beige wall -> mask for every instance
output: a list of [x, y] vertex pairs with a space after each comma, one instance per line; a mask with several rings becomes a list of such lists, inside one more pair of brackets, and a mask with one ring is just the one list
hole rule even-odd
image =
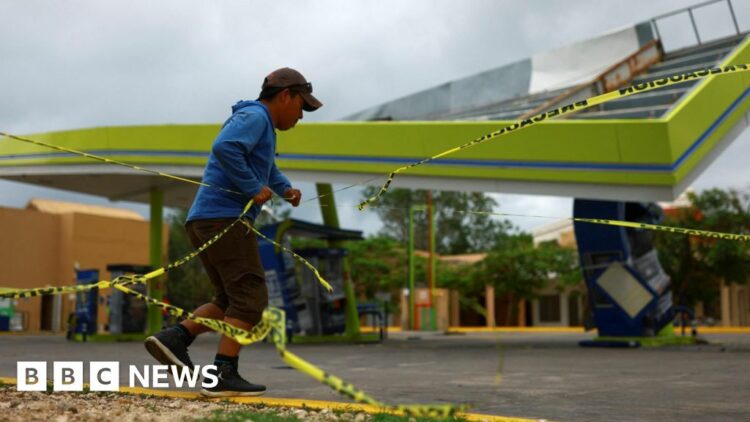
[[726, 284], [722, 281], [720, 285], [721, 317], [721, 324], [724, 326], [750, 326], [750, 288], [745, 285], [739, 285], [735, 283]]
[[[76, 213], [62, 214], [48, 214], [31, 210], [0, 208], [0, 233], [4, 234], [0, 246], [0, 286], [22, 288], [69, 285], [75, 284], [75, 265], [82, 269], [99, 269], [100, 278], [109, 279], [110, 275], [106, 270], [107, 264], [134, 264], [147, 265], [149, 261], [149, 222]], [[42, 302], [41, 298], [18, 299], [16, 310], [25, 314], [25, 327], [31, 331], [41, 330], [41, 316]], [[68, 314], [74, 309], [74, 295], [64, 295], [61, 299], [60, 318], [60, 329], [65, 329]], [[168, 226], [163, 226], [163, 252], [166, 260]], [[100, 322], [105, 313], [100, 305]]]

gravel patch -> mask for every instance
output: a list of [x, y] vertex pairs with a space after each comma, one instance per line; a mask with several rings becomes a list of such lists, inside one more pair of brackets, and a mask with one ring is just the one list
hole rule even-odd
[[[260, 419], [265, 415], [274, 415], [286, 418], [308, 421], [329, 421], [364, 422], [372, 420], [372, 416], [364, 412], [336, 413], [328, 409], [318, 410], [283, 407], [271, 407], [225, 402], [194, 400], [114, 393], [18, 392], [14, 385], [2, 385], [0, 389], [0, 422], [41, 421], [66, 422], [111, 420], [124, 421], [192, 421], [206, 418], [215, 419], [218, 412], [242, 412], [257, 413]], [[247, 420], [255, 419], [251, 415]]]

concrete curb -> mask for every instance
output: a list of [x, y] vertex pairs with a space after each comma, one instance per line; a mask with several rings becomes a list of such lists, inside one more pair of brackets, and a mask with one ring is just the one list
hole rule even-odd
[[[353, 403], [287, 398], [253, 397], [206, 398], [195, 392], [168, 390], [161, 390], [133, 387], [121, 387], [119, 393], [124, 394], [138, 395], [142, 394], [158, 397], [187, 399], [188, 400], [221, 401], [243, 404], [260, 404], [271, 407], [286, 407], [316, 409], [327, 409], [354, 412], [364, 412], [370, 414], [386, 413], [396, 415], [403, 415], [403, 412], [395, 412], [369, 405]], [[540, 420], [532, 419], [460, 412], [455, 415], [468, 421], [507, 422], [535, 422]], [[17, 384], [16, 378], [0, 377], [0, 383], [13, 385]]]

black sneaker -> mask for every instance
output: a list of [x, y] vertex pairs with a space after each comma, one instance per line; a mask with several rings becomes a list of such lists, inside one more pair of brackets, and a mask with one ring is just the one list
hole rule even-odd
[[263, 395], [266, 391], [265, 385], [254, 384], [247, 381], [240, 376], [236, 368], [232, 364], [226, 363], [217, 368], [218, 376], [218, 383], [215, 387], [201, 389], [201, 394], [208, 397], [221, 397], [244, 396], [258, 396]]
[[144, 344], [148, 352], [159, 362], [166, 365], [175, 365], [179, 367], [188, 367], [191, 371], [195, 368], [188, 354], [186, 344], [177, 328], [171, 327], [162, 330], [153, 335], [146, 338]]

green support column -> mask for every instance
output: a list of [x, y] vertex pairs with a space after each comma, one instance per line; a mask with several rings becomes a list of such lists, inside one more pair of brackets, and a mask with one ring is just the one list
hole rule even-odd
[[[152, 188], [150, 194], [150, 260], [149, 264], [154, 268], [158, 268], [163, 266], [162, 254], [163, 212], [164, 198], [163, 191], [157, 188]], [[163, 321], [161, 308], [154, 306], [149, 306], [148, 311], [148, 324], [147, 331], [152, 334], [158, 331], [162, 328]], [[153, 299], [162, 300], [163, 296], [163, 276], [151, 281], [148, 285], [148, 293]]]
[[[346, 300], [345, 319], [346, 327], [345, 332], [345, 336], [352, 338], [360, 336], [359, 316], [357, 310], [357, 302], [353, 284], [350, 275], [350, 268], [348, 259], [345, 256], [343, 260], [344, 280], [344, 287]], [[319, 202], [324, 225], [332, 227], [340, 228], [332, 186], [332, 184], [316, 183], [316, 190], [319, 197]], [[330, 246], [335, 247], [341, 246], [338, 242], [332, 242]]]
[[413, 214], [416, 206], [412, 205], [409, 210], [408, 229], [409, 233], [408, 244], [408, 288], [409, 294], [408, 307], [409, 305], [408, 314], [408, 324], [409, 330], [419, 329], [415, 325], [415, 271], [414, 248], [414, 221]]
[[436, 239], [435, 235], [436, 231], [436, 227], [434, 215], [434, 208], [432, 204], [432, 196], [430, 191], [428, 196], [429, 203], [428, 207], [429, 209], [429, 236], [430, 258], [429, 267], [430, 265], [430, 278], [429, 282], [430, 288], [431, 305], [430, 312], [430, 327], [433, 331], [437, 330], [437, 319], [435, 297], [435, 288], [437, 276], [436, 271]]

